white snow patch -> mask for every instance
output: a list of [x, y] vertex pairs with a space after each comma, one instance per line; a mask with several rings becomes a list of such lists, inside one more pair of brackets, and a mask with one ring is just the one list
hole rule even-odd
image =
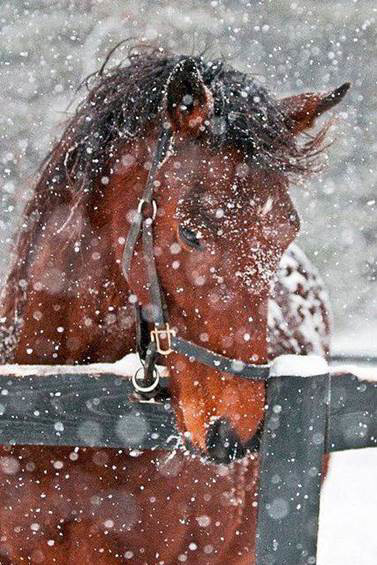
[[[17, 377], [23, 377], [29, 375], [34, 375], [45, 376], [53, 374], [86, 374], [97, 375], [109, 373], [121, 376], [130, 376], [142, 367], [138, 354], [128, 354], [119, 361], [112, 363], [100, 363], [84, 365], [26, 365], [10, 364], [0, 365], [0, 375], [7, 375]], [[157, 366], [160, 376], [166, 376], [166, 368], [161, 366]]]
[[274, 359], [271, 365], [270, 376], [287, 376], [310, 377], [316, 375], [321, 375], [329, 373], [329, 367], [326, 360], [324, 358], [317, 355], [301, 355], [290, 354], [288, 355], [282, 355]]
[[364, 449], [342, 452], [331, 455], [329, 473], [324, 483], [321, 495], [317, 565], [375, 565], [377, 552], [377, 537], [375, 531], [375, 524], [377, 516], [377, 491], [375, 487], [377, 467], [377, 448]]

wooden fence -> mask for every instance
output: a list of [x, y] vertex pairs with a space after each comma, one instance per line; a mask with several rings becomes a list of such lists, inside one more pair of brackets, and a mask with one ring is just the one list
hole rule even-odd
[[[259, 509], [257, 535], [257, 565], [299, 565], [316, 563], [316, 553], [322, 464], [324, 455], [331, 452], [377, 446], [377, 382], [361, 380], [350, 372], [339, 373], [336, 369], [304, 377], [296, 367], [289, 372], [290, 362], [279, 365], [285, 368], [269, 380], [267, 390], [267, 406], [260, 448], [260, 474]], [[0, 444], [61, 445], [142, 449], [176, 449], [179, 437], [170, 400], [141, 402], [135, 396], [129, 375], [111, 372], [112, 366], [59, 367], [11, 366], [1, 366], [0, 377]], [[377, 359], [362, 358], [363, 363], [368, 364], [377, 377]], [[360, 362], [359, 358], [339, 358], [334, 361]], [[162, 386], [168, 389], [168, 378], [163, 378]]]

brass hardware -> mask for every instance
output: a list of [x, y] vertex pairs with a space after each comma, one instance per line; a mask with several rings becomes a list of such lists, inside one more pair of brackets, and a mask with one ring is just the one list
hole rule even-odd
[[[163, 327], [159, 329], [156, 325], [154, 330], [150, 332], [151, 339], [156, 345], [156, 349], [159, 354], [166, 356], [173, 352], [172, 345], [172, 339], [176, 334], [175, 330], [171, 329], [168, 323]], [[167, 349], [162, 349], [160, 340], [164, 340], [167, 339]]]

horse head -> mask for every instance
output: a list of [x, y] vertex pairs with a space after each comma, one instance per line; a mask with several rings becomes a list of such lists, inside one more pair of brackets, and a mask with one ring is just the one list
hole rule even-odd
[[[130, 64], [99, 75], [98, 81], [69, 124], [42, 175], [26, 214], [28, 221], [18, 247], [19, 260], [9, 280], [5, 312], [9, 318], [16, 316], [12, 288], [20, 288], [19, 279], [36, 280], [25, 300], [21, 334], [15, 358], [17, 362], [73, 362], [114, 361], [135, 346], [128, 301], [140, 303], [144, 321], [152, 331], [156, 323], [156, 295], [162, 294], [157, 317], [168, 313], [169, 325], [179, 339], [193, 344], [187, 355], [175, 349], [164, 358], [171, 377], [173, 398], [180, 427], [193, 445], [219, 461], [243, 455], [252, 442], [264, 416], [265, 382], [244, 379], [190, 354], [192, 348], [202, 348], [207, 356], [220, 355], [239, 364], [264, 365], [267, 361], [267, 307], [271, 280], [284, 252], [299, 232], [299, 219], [288, 192], [290, 178], [314, 171], [327, 128], [310, 137], [306, 132], [320, 115], [339, 102], [349, 87], [348, 83], [329, 93], [307, 93], [277, 100], [249, 76], [226, 67], [222, 61], [205, 61], [200, 57], [173, 57], [160, 52], [130, 57]], [[62, 272], [62, 284], [51, 286], [45, 275]], [[42, 306], [51, 312], [50, 324], [38, 314]], [[117, 313], [125, 312], [127, 324], [116, 326]], [[67, 216], [64, 222], [51, 213], [56, 210]], [[127, 282], [121, 271], [125, 253]], [[37, 335], [43, 346], [33, 346]]]
[[[304, 169], [309, 154], [314, 155], [323, 136], [323, 132], [299, 147], [297, 136], [312, 126], [316, 118], [341, 100], [348, 88], [347, 84], [328, 94], [309, 93], [274, 101], [264, 89], [242, 76], [214, 78], [210, 84], [202, 76], [204, 64], [201, 59], [184, 58], [176, 64], [167, 81], [161, 106], [161, 128], [171, 129], [171, 143], [157, 169], [153, 179], [156, 214], [153, 225], [154, 251], [157, 272], [165, 299], [170, 323], [177, 335], [211, 351], [247, 363], [264, 364], [267, 360], [266, 338], [267, 305], [271, 280], [282, 255], [299, 231], [299, 218], [288, 192], [289, 173], [295, 168]], [[165, 358], [172, 381], [173, 395], [181, 429], [188, 434], [193, 445], [219, 459], [242, 455], [249, 441], [256, 433], [263, 418], [265, 398], [265, 383], [246, 381], [186, 356], [173, 352]], [[139, 156], [118, 172], [118, 180], [133, 177], [137, 187], [132, 189], [132, 210], [136, 210], [157, 143], [158, 128], [152, 127], [143, 143], [131, 146]], [[149, 294], [150, 286], [142, 241], [138, 238], [130, 270], [130, 288], [143, 307], [146, 318], [152, 306]], [[117, 241], [126, 233], [124, 209], [129, 208], [130, 194], [128, 189], [117, 203], [113, 224]], [[118, 261], [121, 262], [122, 247], [118, 246]]]

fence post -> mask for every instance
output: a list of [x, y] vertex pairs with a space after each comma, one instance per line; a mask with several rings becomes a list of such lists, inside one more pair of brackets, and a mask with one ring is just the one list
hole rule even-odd
[[316, 563], [316, 555], [321, 477], [323, 457], [325, 450], [327, 413], [329, 400], [329, 385], [328, 364], [320, 357], [315, 356], [305, 357], [286, 355], [276, 359], [272, 368], [273, 376], [268, 384], [266, 417], [262, 436], [260, 454], [260, 475], [256, 548], [256, 565], [311, 565]]

